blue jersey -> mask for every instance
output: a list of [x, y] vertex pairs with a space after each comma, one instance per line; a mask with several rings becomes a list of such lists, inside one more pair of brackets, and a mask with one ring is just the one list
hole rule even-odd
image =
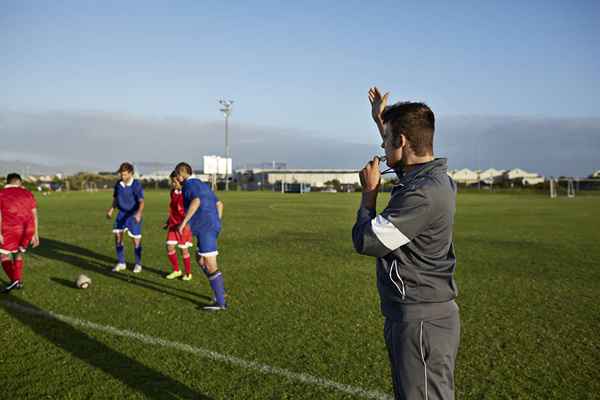
[[139, 208], [139, 204], [144, 198], [144, 191], [142, 185], [139, 180], [135, 179], [128, 185], [121, 181], [117, 182], [114, 188], [113, 196], [116, 200], [116, 205], [119, 210], [128, 214], [136, 212]]
[[194, 177], [189, 177], [184, 181], [182, 188], [184, 203], [184, 207], [187, 212], [193, 199], [198, 198], [200, 201], [200, 206], [191, 219], [189, 223], [192, 232], [196, 235], [205, 230], [211, 230], [220, 231], [221, 225], [216, 205], [219, 200], [211, 189], [209, 185]]

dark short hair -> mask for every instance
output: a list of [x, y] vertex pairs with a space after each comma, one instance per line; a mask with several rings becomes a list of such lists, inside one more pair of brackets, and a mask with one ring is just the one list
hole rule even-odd
[[6, 177], [6, 183], [9, 184], [19, 181], [23, 181], [22, 180], [21, 176], [17, 173], [9, 173]]
[[384, 124], [389, 123], [393, 137], [393, 143], [396, 148], [400, 145], [400, 136], [404, 135], [407, 139], [411, 148], [417, 156], [424, 156], [429, 154], [433, 154], [433, 140], [435, 128], [435, 119], [433, 111], [424, 103], [416, 102], [399, 102], [390, 106], [386, 107], [382, 114], [382, 120]]
[[189, 164], [184, 162], [181, 162], [177, 164], [175, 168], [175, 171], [178, 175], [181, 171], [185, 171], [188, 175], [192, 175], [192, 168]]
[[177, 171], [175, 170], [173, 170], [170, 175], [170, 178], [173, 179], [177, 177], [178, 175]]
[[128, 172], [132, 173], [134, 172], [134, 168], [132, 164], [128, 162], [123, 162], [117, 171], [118, 173], [127, 171]]

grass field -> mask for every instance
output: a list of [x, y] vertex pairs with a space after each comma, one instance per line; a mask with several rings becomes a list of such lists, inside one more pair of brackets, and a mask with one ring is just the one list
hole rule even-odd
[[[359, 198], [356, 194], [329, 194], [229, 193], [220, 195], [225, 204], [224, 228], [220, 240], [220, 262], [229, 294], [230, 310], [220, 313], [203, 313], [197, 307], [210, 301], [210, 290], [203, 276], [196, 268], [192, 282], [164, 280], [163, 275], [168, 269], [161, 226], [166, 216], [167, 192], [147, 192], [144, 228], [144, 273], [110, 273], [115, 260], [111, 224], [103, 217], [112, 193], [68, 193], [39, 198], [42, 245], [28, 254], [24, 290], [0, 298], [0, 388], [5, 399], [300, 399], [383, 398], [392, 391], [382, 333], [383, 327], [375, 285], [374, 260], [354, 254], [350, 232]], [[461, 344], [456, 373], [457, 399], [600, 399], [600, 300], [600, 197], [550, 199], [531, 195], [460, 194], [454, 232], [458, 259], [457, 276], [462, 323]], [[94, 280], [89, 290], [74, 289], [72, 282], [82, 272]], [[127, 256], [130, 262], [134, 254], [128, 245]]]

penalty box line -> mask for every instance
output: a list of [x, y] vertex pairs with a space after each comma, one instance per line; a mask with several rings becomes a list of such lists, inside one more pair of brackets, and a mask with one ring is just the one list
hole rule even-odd
[[371, 390], [340, 383], [308, 374], [295, 372], [282, 368], [247, 360], [182, 343], [151, 336], [129, 330], [123, 330], [108, 325], [104, 325], [48, 311], [39, 310], [9, 301], [2, 301], [3, 305], [24, 313], [52, 320], [57, 320], [73, 326], [78, 326], [114, 335], [133, 339], [146, 344], [170, 348], [200, 356], [200, 357], [233, 365], [246, 369], [269, 375], [275, 375], [306, 384], [334, 390], [358, 397], [379, 400], [393, 400], [392, 396], [379, 391]]

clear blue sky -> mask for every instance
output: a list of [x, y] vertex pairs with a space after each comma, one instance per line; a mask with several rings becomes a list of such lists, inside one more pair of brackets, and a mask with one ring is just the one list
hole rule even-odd
[[222, 96], [236, 100], [234, 118], [241, 123], [298, 129], [358, 142], [372, 127], [368, 119], [367, 88], [374, 83], [393, 92], [393, 99], [424, 100], [440, 115], [479, 114], [560, 117], [600, 117], [600, 1], [535, 1], [461, 2], [343, 1], [335, 2], [147, 1], [0, 1], [0, 108], [12, 110], [92, 110], [129, 113], [155, 117], [181, 116], [199, 120], [219, 119], [217, 99]]

